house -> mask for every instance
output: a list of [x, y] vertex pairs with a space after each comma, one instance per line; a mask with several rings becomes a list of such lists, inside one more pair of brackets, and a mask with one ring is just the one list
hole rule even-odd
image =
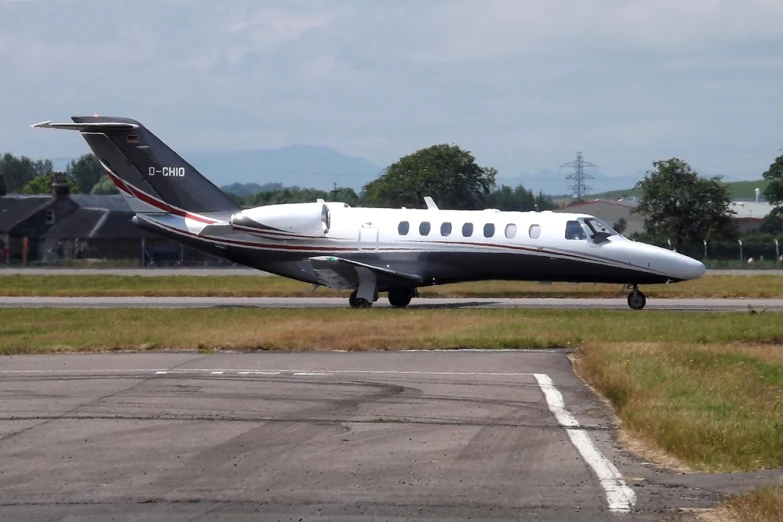
[[31, 195], [5, 194], [5, 186], [0, 173], [0, 263], [9, 265], [50, 263], [72, 259], [101, 259], [136, 260], [141, 264], [166, 260], [180, 262], [187, 256], [188, 260], [202, 262], [212, 260], [211, 256], [187, 249], [176, 243], [135, 226], [131, 221], [133, 213], [123, 197], [119, 195], [70, 194], [65, 173], [54, 173], [51, 195]]
[[737, 223], [739, 230], [742, 235], [751, 234], [758, 231], [764, 218], [774, 209], [774, 206], [767, 202], [760, 202], [757, 196], [756, 201], [731, 201], [730, 208], [735, 214], [733, 217]]

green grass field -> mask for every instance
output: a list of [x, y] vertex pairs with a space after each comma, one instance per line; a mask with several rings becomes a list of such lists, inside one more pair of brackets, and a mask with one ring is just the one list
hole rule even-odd
[[[751, 199], [755, 197], [755, 189], [759, 188], [763, 197], [764, 191], [770, 182], [768, 180], [760, 179], [758, 180], [729, 182], [725, 184], [729, 185], [731, 197], [735, 199]], [[586, 196], [590, 199], [614, 199], [622, 197], [641, 196], [641, 191], [631, 188], [627, 188], [599, 193]]]
[[783, 313], [650, 312], [641, 314], [628, 310], [528, 310], [512, 309], [458, 310], [332, 309], [126, 309], [0, 308], [0, 354], [137, 349], [165, 349], [310, 350], [375, 350], [447, 348], [501, 348], [572, 347], [594, 343], [700, 343], [766, 342], [771, 339], [783, 339]]
[[[320, 297], [347, 296], [349, 292], [338, 293], [322, 287], [311, 293], [311, 285], [276, 276], [164, 276], [156, 277], [109, 275], [0, 275], [0, 296], [178, 296], [233, 297], [298, 297], [307, 296]], [[620, 285], [555, 283], [551, 285], [542, 285], [537, 282], [514, 282], [488, 281], [484, 282], [453, 284], [419, 289], [421, 297], [586, 297], [623, 297], [627, 294]], [[699, 297], [764, 298], [783, 297], [783, 277], [776, 275], [745, 276], [741, 275], [708, 275], [694, 281], [665, 285], [648, 285], [641, 288], [649, 298], [695, 298]]]

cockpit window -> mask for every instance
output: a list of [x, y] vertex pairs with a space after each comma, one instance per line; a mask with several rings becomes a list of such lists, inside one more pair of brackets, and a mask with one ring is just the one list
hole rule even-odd
[[604, 221], [599, 218], [586, 218], [585, 221], [591, 229], [595, 230], [595, 231], [608, 233], [610, 235], [619, 235], [616, 231]]
[[566, 225], [565, 238], [569, 240], [582, 240], [586, 239], [586, 235], [583, 228], [582, 229], [582, 224], [578, 221], [568, 221]]
[[614, 229], [601, 219], [591, 217], [584, 220], [591, 231], [591, 239], [597, 244], [607, 242], [609, 237], [619, 235]]

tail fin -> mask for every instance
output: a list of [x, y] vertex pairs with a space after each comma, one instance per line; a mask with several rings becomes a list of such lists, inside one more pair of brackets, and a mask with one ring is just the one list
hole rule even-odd
[[32, 127], [70, 129], [79, 131], [119, 189], [124, 193], [141, 201], [144, 205], [132, 205], [134, 212], [167, 212], [180, 215], [191, 213], [202, 213], [241, 210], [240, 206], [236, 203], [140, 123], [129, 118], [90, 116], [86, 117], [72, 117], [73, 123], [60, 123], [42, 122]]

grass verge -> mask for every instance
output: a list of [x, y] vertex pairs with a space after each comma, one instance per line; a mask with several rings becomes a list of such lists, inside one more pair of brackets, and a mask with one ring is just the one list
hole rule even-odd
[[0, 308], [0, 354], [63, 351], [135, 349], [201, 349], [366, 350], [453, 348], [523, 348], [576, 346], [585, 343], [673, 342], [678, 343], [727, 343], [745, 341], [783, 340], [783, 312], [721, 314], [705, 312], [659, 312], [637, 313], [632, 311], [488, 309], [481, 310], [309, 309], [266, 309], [244, 308], [200, 309], [154, 309]]
[[720, 511], [724, 513], [727, 519], [743, 522], [778, 522], [783, 520], [783, 487], [777, 486], [758, 488], [744, 494], [734, 496], [725, 501]]
[[[713, 344], [662, 342], [640, 342], [618, 344], [594, 343], [584, 347], [575, 361], [575, 369], [587, 382], [605, 396], [614, 406], [626, 432], [647, 447], [674, 457], [695, 471], [712, 472], [750, 471], [783, 468], [783, 349], [756, 341]], [[745, 341], [756, 335], [748, 329]], [[693, 329], [702, 327], [694, 324]]]
[[[347, 296], [349, 292], [338, 293], [322, 287], [312, 294], [308, 284], [276, 276], [162, 276], [158, 277], [107, 275], [2, 275], [0, 279], [0, 296], [159, 296], [254, 297]], [[555, 283], [551, 285], [542, 285], [536, 282], [511, 282], [490, 281], [484, 282], [454, 284], [420, 289], [422, 297], [613, 297], [625, 297], [620, 285]], [[772, 275], [747, 276], [719, 275], [707, 275], [698, 280], [668, 285], [650, 285], [643, 288], [646, 296], [656, 298], [766, 298], [783, 297], [783, 277]]]

